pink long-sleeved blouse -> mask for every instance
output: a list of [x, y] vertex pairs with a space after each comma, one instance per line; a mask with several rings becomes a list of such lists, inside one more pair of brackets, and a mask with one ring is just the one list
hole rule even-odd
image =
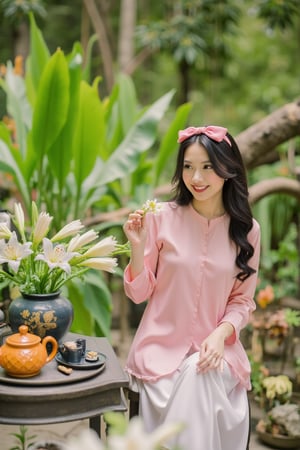
[[[192, 206], [177, 206], [173, 203], [163, 203], [163, 210], [157, 215], [148, 213], [146, 218], [148, 233], [145, 251], [144, 269], [135, 279], [131, 278], [130, 265], [125, 269], [124, 284], [126, 295], [138, 304], [148, 299], [146, 308], [136, 333], [128, 356], [126, 370], [136, 377], [146, 381], [153, 382], [175, 371], [190, 351], [198, 351], [201, 343], [219, 324], [226, 321], [233, 325], [235, 332], [225, 343], [224, 357], [243, 386], [250, 389], [250, 365], [245, 351], [239, 339], [239, 332], [248, 323], [250, 314], [255, 308], [254, 295], [257, 279], [257, 272], [242, 282], [235, 278], [239, 270], [235, 264], [236, 248], [234, 244], [229, 238], [228, 231], [230, 218], [227, 214], [214, 219], [208, 220], [196, 212]], [[255, 251], [248, 264], [258, 271], [260, 247], [260, 231], [258, 223], [254, 220], [248, 238]]]

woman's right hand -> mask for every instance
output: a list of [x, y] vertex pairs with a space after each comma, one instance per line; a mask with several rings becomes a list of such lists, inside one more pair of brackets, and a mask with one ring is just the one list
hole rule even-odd
[[124, 224], [123, 229], [126, 236], [132, 247], [141, 245], [145, 245], [147, 233], [146, 224], [146, 213], [141, 209], [139, 209], [129, 214], [127, 221]]

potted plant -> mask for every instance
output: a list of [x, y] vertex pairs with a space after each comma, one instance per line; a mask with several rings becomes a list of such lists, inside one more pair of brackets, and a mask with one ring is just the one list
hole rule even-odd
[[276, 406], [269, 411], [264, 418], [259, 421], [256, 428], [257, 433], [260, 439], [265, 443], [279, 449], [288, 449], [286, 448], [295, 449], [300, 447], [300, 409], [298, 404], [292, 403], [287, 403], [285, 404]]
[[31, 227], [27, 228], [23, 210], [19, 203], [14, 204], [14, 214], [12, 218], [15, 229], [11, 229], [6, 223], [0, 222], [0, 262], [3, 266], [0, 272], [0, 282], [18, 289], [19, 296], [12, 301], [9, 307], [9, 323], [13, 331], [17, 331], [20, 325], [24, 324], [28, 326], [30, 332], [37, 334], [42, 338], [46, 335], [51, 335], [58, 340], [66, 333], [73, 320], [73, 308], [69, 300], [60, 295], [61, 289], [67, 282], [75, 277], [82, 277], [90, 268], [103, 271], [114, 272], [118, 260], [112, 256], [118, 252], [118, 246], [114, 237], [110, 236], [99, 240], [97, 231], [91, 230], [83, 232], [83, 226], [79, 219], [69, 223], [51, 237], [48, 236], [51, 223], [53, 219], [47, 212], [38, 212], [36, 204], [32, 202]]
[[259, 353], [259, 359], [264, 361], [270, 358], [275, 358], [282, 363], [279, 372], [283, 372], [288, 357], [292, 350], [294, 327], [300, 326], [300, 311], [289, 308], [281, 308], [281, 309], [265, 311], [259, 311], [253, 314], [251, 320], [250, 325], [252, 329], [252, 352]]
[[[285, 448], [298, 448], [300, 445], [300, 426], [299, 405], [293, 401], [293, 385], [291, 379], [286, 375], [282, 374], [274, 376], [268, 375], [268, 371], [257, 368], [255, 377], [252, 373], [253, 385], [253, 390], [255, 393], [255, 399], [260, 405], [265, 412], [264, 417], [260, 419], [256, 427], [256, 431], [259, 437], [263, 442], [276, 448], [284, 449]], [[262, 364], [260, 367], [264, 367]]]
[[300, 357], [296, 358], [295, 362], [296, 370], [296, 375], [297, 383], [300, 387]]

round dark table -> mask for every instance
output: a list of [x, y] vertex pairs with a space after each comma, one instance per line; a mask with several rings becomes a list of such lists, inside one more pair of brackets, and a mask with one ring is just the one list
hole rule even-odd
[[[29, 425], [48, 424], [66, 422], [89, 418], [90, 427], [94, 429], [100, 437], [100, 416], [107, 411], [127, 411], [127, 405], [123, 390], [128, 387], [129, 383], [128, 377], [122, 368], [112, 347], [106, 338], [89, 337], [73, 333], [69, 333], [64, 340], [74, 340], [78, 338], [85, 338], [87, 342], [87, 348], [96, 350], [106, 355], [106, 364], [104, 370], [97, 374], [86, 379], [72, 381], [72, 378], [63, 381], [63, 384], [52, 384], [50, 379], [48, 384], [43, 385], [14, 384], [7, 382], [1, 376], [0, 385], [0, 424], [17, 425]], [[47, 366], [51, 364], [57, 364], [55, 360], [42, 367], [43, 376], [47, 378]], [[63, 378], [68, 376], [62, 374]]]

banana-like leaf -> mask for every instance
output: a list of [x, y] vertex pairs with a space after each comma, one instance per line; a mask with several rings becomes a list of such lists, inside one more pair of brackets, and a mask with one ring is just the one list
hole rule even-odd
[[175, 91], [172, 90], [150, 106], [138, 121], [133, 126], [127, 134], [125, 138], [109, 159], [102, 166], [99, 172], [97, 186], [102, 185], [124, 177], [128, 175], [134, 171], [138, 165], [139, 161], [139, 155], [149, 149], [153, 144], [156, 138], [157, 126], [159, 122], [165, 113], [171, 101]]
[[48, 152], [48, 160], [53, 173], [57, 180], [59, 191], [62, 192], [65, 181], [70, 169], [73, 156], [73, 144], [75, 125], [78, 114], [79, 93], [81, 76], [81, 64], [82, 60], [81, 53], [81, 49], [79, 46], [75, 45], [69, 58], [69, 75], [70, 79], [69, 92], [69, 96], [70, 100], [67, 118], [65, 124], [56, 140], [50, 148]]
[[63, 127], [66, 121], [69, 105], [69, 73], [66, 59], [62, 51], [59, 48], [50, 59], [43, 72], [39, 85], [38, 93], [34, 110], [32, 130], [32, 137], [33, 149], [39, 157], [41, 165], [44, 155], [46, 155], [51, 146], [57, 138]]
[[[71, 293], [69, 297], [73, 305], [76, 301], [76, 311], [78, 315], [78, 320], [74, 317], [73, 330], [76, 326], [76, 332], [82, 332], [89, 335], [93, 334], [91, 330], [83, 329], [84, 326], [89, 328], [89, 321], [87, 317], [83, 321], [81, 314], [85, 309], [91, 315], [92, 321], [97, 323], [98, 330], [101, 330], [101, 335], [109, 337], [110, 331], [111, 321], [112, 301], [111, 294], [107, 286], [101, 273], [94, 271], [89, 271], [85, 276], [84, 284], [81, 280], [74, 280], [71, 282], [75, 284], [76, 288], [80, 294], [80, 302], [82, 301], [81, 307]], [[78, 292], [76, 295], [78, 300]]]
[[66, 295], [71, 302], [73, 306], [74, 312], [74, 318], [71, 327], [71, 331], [89, 336], [93, 335], [94, 325], [94, 320], [91, 313], [85, 305], [84, 301], [84, 297], [85, 293], [81, 288], [79, 283], [76, 282], [76, 280], [72, 280], [68, 285], [68, 291]]
[[90, 87], [86, 82], [81, 81], [80, 90], [80, 96], [78, 120], [76, 126], [74, 145], [74, 170], [77, 187], [79, 189], [85, 179], [90, 173], [94, 167], [99, 150], [104, 140], [104, 110], [101, 101], [99, 100], [97, 83]]
[[125, 136], [128, 132], [136, 120], [137, 116], [137, 101], [135, 88], [132, 79], [128, 76], [124, 74], [120, 74], [118, 78], [119, 91], [118, 102], [123, 134]]
[[8, 62], [7, 67], [5, 89], [7, 97], [7, 109], [11, 117], [14, 118], [16, 126], [16, 139], [18, 143], [20, 152], [23, 158], [25, 158], [26, 152], [26, 147], [27, 131], [31, 128], [32, 116], [32, 111], [30, 105], [27, 100], [26, 95], [24, 80], [21, 76], [14, 74], [12, 64]]
[[115, 84], [112, 90], [109, 98], [105, 104], [105, 112], [106, 132], [106, 136], [107, 148], [101, 149], [99, 155], [103, 160], [107, 160], [109, 157], [118, 146], [124, 137], [123, 135], [122, 126], [120, 115], [120, 110], [118, 106], [119, 90], [119, 84]]
[[26, 80], [27, 92], [32, 104], [34, 104], [34, 102], [43, 71], [50, 57], [50, 54], [41, 32], [38, 28], [35, 21], [33, 14], [29, 14], [30, 20], [30, 54], [26, 62]]
[[92, 55], [93, 46], [96, 41], [97, 43], [98, 38], [98, 34], [94, 34], [89, 39], [85, 54], [85, 63], [84, 68], [82, 72], [82, 79], [88, 83], [90, 82], [91, 78]]
[[12, 174], [14, 178], [15, 182], [19, 189], [22, 194], [23, 199], [26, 206], [29, 210], [30, 205], [31, 201], [30, 192], [28, 191], [28, 187], [19, 166], [13, 156], [13, 152], [11, 150], [4, 141], [0, 139], [0, 171], [8, 172]]
[[157, 153], [155, 158], [153, 170], [154, 174], [154, 185], [158, 184], [160, 176], [165, 168], [170, 157], [177, 150], [178, 146], [177, 141], [178, 134], [178, 130], [184, 128], [185, 125], [192, 107], [192, 103], [187, 103], [182, 105], [177, 109], [175, 117], [172, 122], [165, 134], [163, 138], [159, 149]]

